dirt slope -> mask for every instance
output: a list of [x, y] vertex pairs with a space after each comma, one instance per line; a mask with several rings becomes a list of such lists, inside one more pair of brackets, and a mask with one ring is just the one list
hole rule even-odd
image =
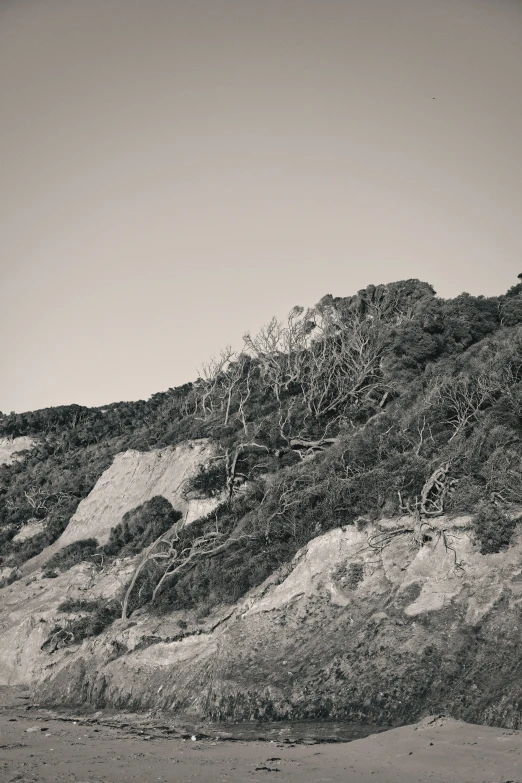
[[187, 480], [197, 472], [201, 464], [206, 462], [214, 453], [213, 448], [207, 440], [185, 442], [176, 447], [170, 447], [146, 452], [128, 451], [116, 455], [112, 464], [102, 475], [88, 496], [80, 504], [65, 530], [58, 540], [22, 566], [21, 573], [28, 574], [38, 569], [54, 554], [64, 547], [81, 539], [96, 538], [100, 544], [107, 543], [111, 528], [119, 523], [125, 513], [158, 494], [169, 500], [174, 508], [183, 512], [188, 523], [205, 514], [213, 505], [205, 500], [185, 500], [183, 493]]
[[[205, 618], [177, 613], [161, 617], [139, 610], [126, 624], [118, 620], [106, 633], [65, 651], [28, 653], [22, 665], [12, 656], [4, 665], [4, 681], [30, 682], [41, 680], [36, 693], [43, 703], [73, 705], [88, 702], [97, 707], [113, 706], [128, 709], [161, 709], [189, 717], [222, 720], [334, 718], [385, 725], [411, 722], [429, 712], [447, 711], [465, 720], [519, 728], [522, 711], [522, 688], [518, 674], [522, 652], [522, 542], [520, 538], [504, 553], [481, 556], [466, 518], [434, 522], [433, 539], [418, 549], [410, 534], [389, 535], [410, 524], [411, 520], [384, 520], [376, 527], [336, 529], [314, 540], [297, 555], [290, 567], [271, 577], [236, 606], [224, 607]], [[42, 640], [56, 616], [45, 599], [49, 581], [38, 578], [26, 587], [27, 594], [9, 593], [12, 613], [3, 622], [12, 624], [15, 608], [27, 618], [26, 607], [31, 609], [32, 632]], [[70, 590], [83, 571], [83, 565], [69, 572]], [[103, 578], [121, 584], [120, 576], [106, 574]], [[377, 533], [382, 546], [368, 546]], [[42, 612], [36, 606], [41, 594]]]
[[10, 464], [19, 459], [18, 453], [34, 448], [35, 440], [27, 435], [14, 438], [8, 438], [4, 437], [0, 438], [0, 465], [5, 464]]

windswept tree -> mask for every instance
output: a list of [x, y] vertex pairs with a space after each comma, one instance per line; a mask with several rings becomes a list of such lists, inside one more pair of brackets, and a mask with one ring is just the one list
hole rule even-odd
[[349, 406], [371, 399], [378, 404], [386, 390], [381, 365], [387, 342], [387, 331], [381, 322], [379, 304], [364, 312], [356, 308], [345, 308], [330, 297], [326, 297], [312, 309], [293, 308], [285, 324], [274, 319], [255, 336], [245, 334], [245, 346], [259, 362], [263, 376], [280, 404], [284, 392], [290, 389], [297, 390], [310, 414], [317, 419], [345, 414]]

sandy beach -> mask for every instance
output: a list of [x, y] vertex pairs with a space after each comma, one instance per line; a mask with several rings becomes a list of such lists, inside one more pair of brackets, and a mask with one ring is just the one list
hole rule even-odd
[[173, 783], [196, 780], [202, 783], [258, 781], [270, 780], [306, 783], [318, 781], [356, 781], [360, 783], [415, 783], [429, 781], [440, 783], [517, 783], [522, 780], [522, 732], [472, 725], [439, 716], [428, 717], [415, 725], [401, 727], [350, 742], [317, 743], [310, 740], [297, 744], [291, 741], [233, 741], [212, 736], [212, 725], [208, 726], [207, 735], [165, 737], [159, 720], [157, 731], [151, 726], [148, 731], [133, 724], [115, 720], [109, 726], [103, 717], [65, 715], [58, 719], [48, 712], [31, 706], [27, 695], [20, 691], [4, 690], [0, 715], [0, 782], [11, 783], [130, 783], [134, 781], [163, 781]]

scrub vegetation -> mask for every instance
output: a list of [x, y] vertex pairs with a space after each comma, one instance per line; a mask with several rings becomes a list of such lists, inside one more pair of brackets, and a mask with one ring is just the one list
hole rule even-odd
[[[154, 395], [147, 401], [120, 403], [92, 409], [74, 405], [0, 416], [0, 436], [30, 435], [38, 444], [21, 461], [0, 467], [0, 549], [4, 565], [17, 566], [57, 539], [77, 507], [117, 453], [126, 449], [149, 450], [203, 437], [214, 440], [217, 457], [192, 480], [187, 492], [222, 501], [215, 512], [187, 527], [176, 524], [182, 516], [160, 497], [126, 515], [103, 548], [90, 539], [65, 548], [48, 563], [47, 572], [62, 570], [84, 559], [99, 561], [144, 553], [122, 602], [124, 616], [148, 603], [158, 611], [195, 607], [204, 612], [217, 603], [232, 602], [294, 556], [307, 541], [334, 527], [405, 514], [421, 522], [442, 514], [472, 514], [481, 551], [487, 556], [509, 546], [522, 498], [522, 282], [499, 297], [461, 295], [448, 301], [437, 297], [430, 284], [409, 280], [369, 287], [346, 299], [326, 296], [311, 309], [295, 308], [283, 323], [273, 318], [257, 335], [245, 334], [241, 351], [226, 350], [205, 365], [195, 383]], [[46, 531], [24, 541], [12, 541], [18, 530], [31, 519], [44, 520]], [[354, 590], [361, 575], [354, 573], [346, 576]]]

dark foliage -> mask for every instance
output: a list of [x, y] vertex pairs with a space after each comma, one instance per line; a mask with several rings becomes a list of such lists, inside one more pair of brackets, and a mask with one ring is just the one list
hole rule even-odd
[[516, 527], [516, 521], [503, 512], [496, 505], [485, 503], [481, 503], [474, 517], [474, 524], [476, 535], [480, 542], [482, 554], [490, 554], [499, 552], [508, 547], [511, 541], [512, 536]]
[[103, 549], [105, 554], [112, 557], [136, 554], [141, 551], [173, 526], [182, 516], [180, 512], [175, 510], [167, 499], [161, 496], [156, 496], [125, 514], [121, 522], [111, 530], [109, 541]]
[[193, 492], [207, 498], [219, 496], [226, 489], [227, 477], [225, 462], [223, 459], [210, 465], [211, 466], [202, 467], [198, 474], [189, 481], [187, 488], [189, 492]]
[[86, 638], [99, 635], [121, 615], [121, 606], [118, 601], [110, 601], [99, 599], [90, 601], [74, 600], [69, 600], [62, 603], [58, 608], [60, 612], [75, 615], [63, 622], [54, 626], [48, 639], [42, 644], [42, 649], [54, 650], [58, 647], [63, 647], [80, 642]]
[[337, 581], [339, 581], [344, 588], [354, 590], [363, 579], [364, 575], [364, 564], [361, 562], [348, 563], [348, 566], [342, 565], [338, 566], [332, 573], [332, 577]]
[[48, 560], [45, 567], [44, 576], [48, 572], [53, 572], [57, 570], [62, 571], [68, 570], [78, 563], [86, 561], [93, 561], [95, 555], [98, 549], [98, 543], [96, 539], [91, 538], [77, 541], [63, 548]]

